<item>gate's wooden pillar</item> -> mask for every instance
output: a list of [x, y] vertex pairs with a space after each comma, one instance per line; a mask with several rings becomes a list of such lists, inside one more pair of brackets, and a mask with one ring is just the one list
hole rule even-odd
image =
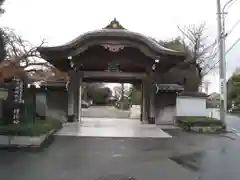
[[79, 77], [76, 71], [73, 70], [69, 72], [69, 77], [70, 79], [68, 85], [68, 117], [68, 121], [71, 122], [75, 121], [77, 119], [78, 113], [78, 100], [77, 102], [78, 98], [78, 92], [77, 92], [79, 85]]
[[150, 119], [155, 119], [156, 117], [156, 110], [155, 107], [156, 109], [155, 104], [155, 90], [154, 92], [155, 88], [154, 90], [154, 85], [151, 85], [150, 92], [150, 100], [149, 98], [150, 102]]
[[79, 109], [78, 114], [78, 120], [81, 121], [82, 119], [82, 90], [83, 80], [84, 79], [80, 78], [80, 84], [78, 89], [79, 95], [78, 104], [79, 108], [78, 111]]
[[156, 75], [154, 71], [151, 71], [150, 74], [148, 82], [149, 84], [148, 83], [149, 89], [149, 119], [151, 122], [149, 123], [155, 123], [156, 115], [156, 89], [155, 85], [156, 81]]
[[79, 81], [79, 78], [77, 78], [77, 79], [74, 86], [74, 109], [75, 121], [79, 121], [79, 94], [80, 96], [79, 91], [79, 83], [80, 85]]
[[141, 86], [141, 111], [140, 118], [141, 122], [145, 122], [143, 121], [145, 116], [144, 111], [144, 106], [145, 106], [144, 102], [144, 98], [143, 93], [144, 95], [143, 90], [144, 92], [143, 83], [142, 81]]
[[68, 122], [73, 122], [75, 117], [74, 112], [74, 92], [72, 79], [70, 77], [70, 80], [68, 86], [68, 105], [67, 116]]
[[143, 124], [144, 123], [149, 123], [150, 111], [150, 93], [149, 88], [150, 90], [149, 83], [149, 79], [145, 79], [144, 81], [143, 79], [142, 86], [142, 109], [141, 107], [142, 112], [141, 115]]
[[81, 103], [82, 99], [81, 93], [82, 83], [82, 79], [79, 75], [76, 80], [76, 82], [74, 90], [75, 95], [74, 100], [74, 113], [76, 117], [75, 116], [76, 121], [81, 121], [82, 111]]

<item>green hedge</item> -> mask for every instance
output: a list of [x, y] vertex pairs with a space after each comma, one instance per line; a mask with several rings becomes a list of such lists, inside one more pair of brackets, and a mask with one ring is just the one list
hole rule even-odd
[[0, 125], [0, 135], [21, 136], [37, 136], [45, 134], [53, 130], [58, 130], [62, 127], [62, 123], [58, 120], [50, 119], [46, 119], [48, 120], [37, 120], [34, 122], [30, 123], [18, 124]]
[[223, 126], [223, 124], [220, 120], [208, 117], [181, 117], [179, 121], [178, 122], [180, 125], [185, 126], [191, 126], [189, 127], [198, 126], [205, 126], [203, 127], [210, 126]]

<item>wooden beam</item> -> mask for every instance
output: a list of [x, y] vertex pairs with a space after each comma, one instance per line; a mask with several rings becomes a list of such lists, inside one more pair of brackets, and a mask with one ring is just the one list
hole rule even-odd
[[139, 79], [139, 80], [143, 79], [147, 77], [147, 74], [145, 73], [137, 73], [121, 72], [114, 72], [98, 71], [82, 71], [80, 72], [84, 79], [85, 78], [97, 78], [95, 79], [100, 78], [100, 79], [102, 78], [106, 78], [110, 79], [108, 78], [115, 79], [113, 78], [117, 79], [115, 78], [124, 79]]

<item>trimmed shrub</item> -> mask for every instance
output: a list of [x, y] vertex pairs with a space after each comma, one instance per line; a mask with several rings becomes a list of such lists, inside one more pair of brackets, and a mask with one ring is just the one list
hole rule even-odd
[[16, 124], [0, 125], [0, 135], [19, 136], [39, 136], [47, 133], [53, 130], [55, 131], [59, 130], [62, 126], [62, 123], [58, 120], [50, 119], [46, 119], [48, 120], [37, 120], [33, 122], [24, 123]]
[[226, 129], [225, 125], [223, 124], [220, 120], [208, 117], [178, 117], [178, 121], [177, 122], [184, 130], [189, 131], [190, 131], [192, 127], [222, 127], [222, 130]]

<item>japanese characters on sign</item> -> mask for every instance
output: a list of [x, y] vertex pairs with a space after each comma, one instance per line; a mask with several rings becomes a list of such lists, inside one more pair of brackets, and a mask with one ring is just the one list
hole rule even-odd
[[19, 105], [24, 102], [23, 97], [23, 90], [24, 86], [23, 81], [18, 78], [14, 78], [15, 87], [14, 88], [14, 98], [13, 96], [14, 106], [15, 104], [13, 111], [13, 122], [14, 124], [18, 124], [20, 121], [20, 107]]
[[222, 101], [224, 98], [224, 81], [222, 78], [220, 81], [220, 97]]

